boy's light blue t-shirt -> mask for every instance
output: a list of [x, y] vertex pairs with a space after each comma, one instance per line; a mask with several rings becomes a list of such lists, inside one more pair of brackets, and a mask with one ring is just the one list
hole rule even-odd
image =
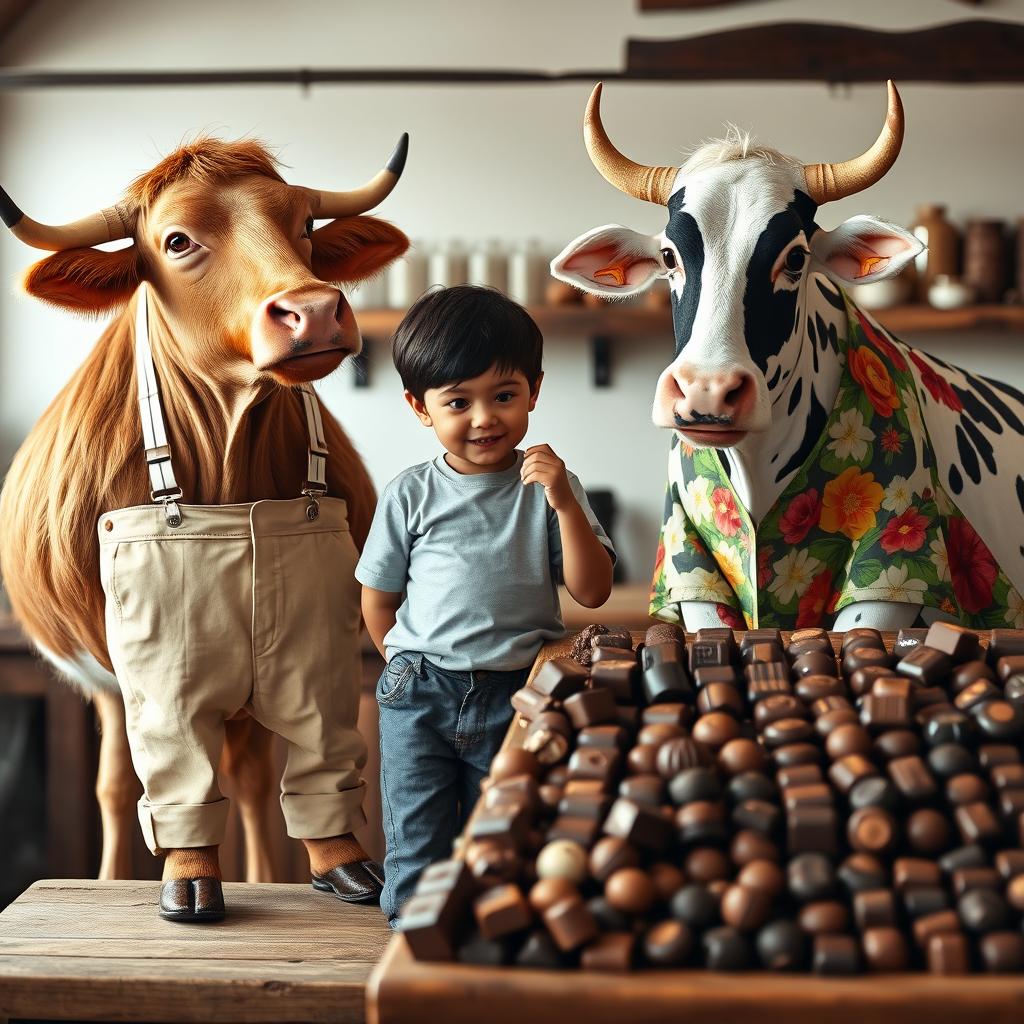
[[[441, 457], [406, 470], [389, 483], [379, 499], [371, 530], [354, 575], [360, 583], [382, 591], [406, 592], [394, 626], [383, 639], [388, 659], [400, 650], [420, 653], [439, 666], [458, 671], [482, 670], [503, 671], [529, 667], [544, 642], [565, 635], [555, 584], [561, 581], [562, 550], [557, 515], [548, 505], [541, 485], [523, 486], [520, 475], [524, 454], [519, 450], [515, 464], [501, 473], [458, 474]], [[596, 534], [614, 558], [612, 544], [595, 517], [577, 476], [567, 473], [571, 487]]]

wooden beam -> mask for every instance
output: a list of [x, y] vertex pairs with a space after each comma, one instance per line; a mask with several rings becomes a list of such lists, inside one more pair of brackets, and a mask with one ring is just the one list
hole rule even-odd
[[903, 32], [885, 32], [848, 26], [816, 23], [771, 23], [675, 40], [628, 40], [626, 76], [666, 80], [808, 80], [834, 82], [880, 81], [890, 77], [898, 81], [1024, 82], [1024, 24], [986, 20], [974, 20]]

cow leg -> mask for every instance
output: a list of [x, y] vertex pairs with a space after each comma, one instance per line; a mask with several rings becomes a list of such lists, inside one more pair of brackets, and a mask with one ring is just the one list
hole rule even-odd
[[273, 769], [271, 754], [273, 734], [249, 716], [229, 720], [225, 724], [225, 743], [221, 767], [231, 779], [244, 833], [246, 876], [247, 882], [271, 882], [277, 880], [271, 856], [269, 839], [271, 827], [269, 810]]
[[136, 817], [135, 810], [141, 790], [132, 763], [125, 725], [125, 711], [120, 693], [105, 689], [98, 689], [92, 694], [101, 734], [98, 770], [95, 789], [101, 815], [103, 841], [99, 877], [103, 880], [133, 878], [132, 840]]
[[921, 612], [921, 605], [879, 601], [867, 601], [850, 604], [839, 612], [833, 626], [833, 630], [842, 632], [854, 628], [874, 628], [880, 630], [896, 630], [913, 626]]

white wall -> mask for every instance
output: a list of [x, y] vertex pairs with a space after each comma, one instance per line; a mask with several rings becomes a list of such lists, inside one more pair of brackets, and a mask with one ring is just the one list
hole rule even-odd
[[[246, 87], [155, 89], [39, 89], [0, 93], [0, 180], [25, 211], [44, 221], [68, 220], [113, 201], [127, 182], [192, 133], [210, 128], [230, 138], [252, 133], [279, 147], [289, 180], [336, 189], [355, 185], [375, 171], [403, 129], [413, 135], [407, 174], [381, 212], [417, 239], [539, 237], [551, 251], [591, 226], [616, 221], [650, 232], [660, 227], [658, 210], [611, 189], [588, 163], [579, 128], [589, 84], [397, 86]], [[39, 0], [0, 51], [5, 66], [47, 69], [429, 66], [554, 69], [620, 67], [627, 36], [671, 37], [725, 28], [749, 21], [834, 20], [892, 30], [984, 16], [1024, 21], [1023, 5], [1005, 0], [975, 10], [952, 0], [862, 0], [825, 15], [816, 0], [779, 0], [686, 14], [639, 15], [632, 0], [516, 0], [392, 0], [373, 3], [157, 0]], [[671, 352], [668, 313], [663, 337], [619, 341], [614, 348], [614, 388], [595, 391], [589, 379], [587, 348], [571, 338], [547, 338], [545, 389], [527, 442], [550, 442], [589, 487], [614, 487], [623, 511], [620, 544], [634, 580], [648, 575], [660, 513], [667, 438], [647, 421], [654, 383]], [[605, 122], [617, 144], [637, 160], [667, 164], [732, 120], [762, 139], [810, 161], [846, 158], [871, 143], [880, 126], [885, 104], [882, 84], [836, 89], [810, 83], [615, 84], [605, 88]], [[908, 223], [918, 201], [948, 201], [955, 218], [986, 214], [1015, 219], [1022, 216], [1022, 87], [900, 84], [909, 122], [903, 154], [893, 171], [869, 192], [825, 208], [818, 219], [826, 228], [859, 211]], [[0, 465], [5, 465], [25, 433], [89, 349], [98, 327], [45, 309], [17, 292], [17, 278], [35, 256], [4, 232], [0, 247]], [[379, 485], [405, 466], [435, 454], [435, 441], [406, 412], [386, 352], [375, 351], [372, 387], [357, 391], [345, 370], [323, 385], [323, 394], [355, 439]], [[1020, 336], [932, 336], [911, 340], [984, 373], [1024, 386]]]

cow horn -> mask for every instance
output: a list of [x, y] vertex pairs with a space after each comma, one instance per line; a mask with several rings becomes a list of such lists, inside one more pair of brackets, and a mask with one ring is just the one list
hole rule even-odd
[[403, 171], [407, 157], [409, 138], [408, 133], [403, 133], [384, 168], [365, 185], [360, 188], [343, 192], [308, 190], [315, 203], [314, 216], [321, 219], [356, 215], [375, 207], [387, 197], [396, 185]]
[[661, 205], [666, 205], [679, 169], [674, 166], [650, 166], [637, 163], [624, 156], [611, 142], [604, 130], [600, 115], [600, 99], [603, 83], [598, 83], [594, 88], [590, 97], [584, 119], [584, 139], [592, 162], [606, 180], [625, 193], [640, 199]]
[[818, 205], [843, 198], [863, 190], [880, 180], [893, 165], [899, 154], [904, 135], [904, 114], [901, 99], [893, 82], [888, 80], [888, 108], [885, 122], [879, 135], [873, 146], [863, 154], [851, 160], [837, 163], [805, 165], [804, 172], [809, 195]]
[[55, 251], [87, 247], [132, 236], [134, 215], [128, 206], [121, 204], [107, 208], [74, 222], [57, 226], [41, 224], [24, 215], [4, 190], [0, 187], [0, 217], [16, 237], [27, 244], [39, 249]]

